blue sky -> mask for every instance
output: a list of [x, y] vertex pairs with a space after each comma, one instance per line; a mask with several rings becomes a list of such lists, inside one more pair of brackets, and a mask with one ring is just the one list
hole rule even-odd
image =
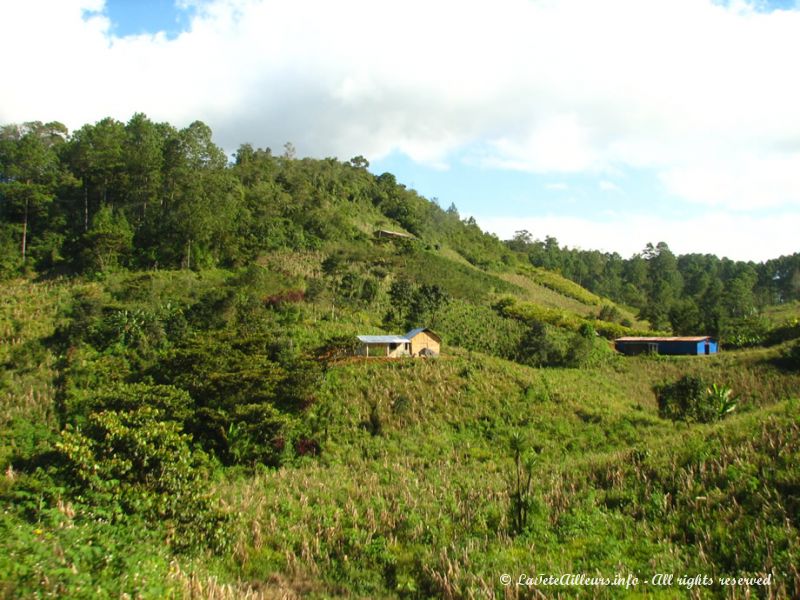
[[111, 21], [111, 31], [118, 36], [136, 35], [146, 33], [154, 34], [162, 31], [166, 33], [168, 37], [173, 38], [180, 33], [189, 29], [193, 12], [191, 4], [180, 7], [170, 0], [108, 0], [103, 11]]
[[199, 118], [213, 128], [216, 141], [231, 153], [243, 142], [279, 150], [290, 140], [302, 155], [345, 158], [366, 155], [374, 172], [392, 171], [400, 181], [446, 207], [452, 204], [504, 239], [520, 228], [575, 246], [633, 254], [650, 242], [667, 241], [676, 252], [710, 252], [735, 258], [760, 260], [800, 250], [800, 84], [795, 75], [800, 48], [800, 13], [794, 1], [698, 0], [406, 0], [402, 2], [295, 0], [7, 0], [0, 5], [0, 21], [13, 24], [0, 39], [0, 51], [18, 59], [6, 62], [0, 86], [0, 123], [57, 119], [73, 128], [110, 116], [126, 121], [135, 111], [182, 127]]

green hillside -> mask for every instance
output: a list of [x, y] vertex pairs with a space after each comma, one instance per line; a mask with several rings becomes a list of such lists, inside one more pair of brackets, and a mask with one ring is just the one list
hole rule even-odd
[[[0, 503], [0, 598], [281, 598], [796, 597], [800, 588], [800, 368], [800, 335], [791, 288], [774, 279], [775, 296], [741, 265], [710, 266], [704, 287], [685, 275], [699, 263], [674, 259], [665, 247], [642, 258], [639, 285], [632, 273], [582, 287], [574, 279], [591, 279], [578, 263], [588, 256], [518, 238], [504, 242], [404, 187], [389, 174], [374, 176], [361, 156], [348, 161], [299, 159], [244, 145], [228, 165], [202, 123], [180, 130], [136, 116], [127, 125], [108, 119], [68, 135], [54, 124], [4, 128], [0, 141], [0, 275]], [[723, 353], [706, 357], [620, 356], [613, 351], [615, 336], [681, 332], [693, 310], [677, 291], [708, 306], [723, 334]], [[419, 325], [442, 335], [442, 355], [434, 359], [363, 359], [353, 356], [355, 335], [404, 332]], [[567, 574], [626, 579], [627, 587], [546, 581]], [[743, 290], [764, 301], [746, 306], [732, 297]], [[410, 233], [414, 238], [377, 238], [378, 229]], [[658, 574], [674, 574], [672, 584], [644, 583]], [[699, 574], [713, 579], [707, 586], [685, 580]], [[752, 579], [727, 586], [720, 577]]]
[[[439, 360], [366, 361], [343, 357], [300, 368], [327, 341], [380, 325], [380, 312], [342, 303], [332, 316], [329, 300], [271, 305], [252, 301], [293, 289], [295, 274], [256, 268], [241, 271], [133, 273], [114, 276], [101, 283], [68, 282], [39, 284], [17, 281], [4, 284], [15, 300], [4, 305], [3, 326], [26, 332], [5, 355], [4, 403], [13, 409], [4, 425], [4, 496], [5, 596], [12, 597], [38, 592], [70, 596], [128, 593], [240, 597], [456, 597], [502, 593], [499, 574], [590, 572], [595, 573], [775, 573], [771, 592], [789, 598], [797, 579], [790, 569], [797, 556], [798, 372], [781, 368], [782, 348], [728, 353], [709, 358], [621, 358], [606, 350], [583, 368], [535, 368], [450, 344]], [[94, 460], [117, 475], [110, 491], [96, 483], [75, 485], [82, 459], [64, 448], [70, 431], [91, 431], [91, 407], [130, 416], [139, 398], [166, 402], [165, 375], [171, 379], [170, 395], [190, 389], [189, 407], [231, 394], [251, 408], [256, 399], [275, 408], [253, 420], [252, 412], [227, 412], [235, 426], [220, 440], [185, 416], [173, 421], [165, 410], [147, 416], [162, 424], [182, 422], [195, 440], [192, 492], [180, 486], [157, 484], [151, 494], [171, 494], [206, 507], [187, 516], [176, 509], [156, 517], [146, 505], [120, 505], [119, 496], [152, 482], [121, 479], [115, 461], [91, 444]], [[731, 386], [740, 400], [735, 413], [715, 425], [674, 422], [659, 417], [652, 386], [686, 374]], [[276, 364], [312, 380], [306, 388], [277, 397], [264, 388], [274, 385]], [[473, 325], [480, 330], [492, 309], [454, 299], [448, 304], [479, 312]], [[532, 480], [517, 503], [516, 469]], [[65, 404], [67, 429], [57, 435], [59, 405]], [[209, 522], [216, 525], [187, 542], [186, 525], [202, 532]], [[238, 349], [250, 348], [238, 361], [223, 360]], [[675, 587], [662, 590], [665, 598], [683, 593]], [[182, 320], [165, 306], [181, 306]], [[559, 591], [573, 596], [577, 588], [562, 586]], [[211, 534], [224, 525], [223, 541]], [[706, 591], [713, 596], [725, 593], [717, 586]]]

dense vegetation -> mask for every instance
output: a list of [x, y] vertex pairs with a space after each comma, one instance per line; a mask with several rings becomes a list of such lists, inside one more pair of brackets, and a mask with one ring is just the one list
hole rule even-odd
[[675, 256], [666, 243], [650, 244], [640, 253], [626, 260], [617, 254], [561, 247], [555, 238], [547, 236], [544, 241], [535, 240], [528, 231], [519, 231], [506, 245], [526, 256], [533, 265], [557, 272], [593, 292], [638, 309], [641, 316], [658, 329], [670, 328], [681, 336], [703, 331], [723, 338], [728, 345], [751, 346], [764, 342], [771, 324], [759, 314], [766, 306], [800, 301], [800, 253], [759, 263], [736, 261], [711, 255], [694, 254]]
[[[0, 597], [250, 597], [535, 597], [536, 589], [503, 585], [500, 575], [584, 573], [594, 575], [708, 574], [718, 580], [692, 592], [715, 597], [794, 597], [800, 588], [800, 421], [798, 417], [800, 331], [790, 256], [780, 267], [674, 257], [663, 243], [617, 265], [618, 278], [601, 269], [590, 282], [562, 263], [543, 264], [541, 244], [523, 235], [505, 243], [400, 185], [391, 174], [372, 175], [365, 160], [297, 159], [288, 144], [281, 156], [243, 144], [230, 163], [201, 122], [180, 130], [136, 114], [126, 125], [109, 118], [69, 134], [59, 123], [5, 126], [0, 134], [0, 421]], [[710, 357], [617, 357], [607, 339], [626, 334], [649, 335], [657, 330], [694, 333], [721, 332], [730, 343], [755, 347]], [[358, 360], [351, 356], [355, 334], [401, 331], [429, 325], [443, 337], [444, 355], [436, 360]], [[548, 595], [623, 597], [634, 590], [563, 585], [538, 589]], [[719, 576], [769, 576], [771, 586], [722, 586]], [[549, 256], [576, 264], [590, 256], [547, 242]], [[676, 306], [706, 298], [692, 327]], [[655, 597], [677, 597], [689, 591], [679, 583], [649, 592]], [[413, 239], [376, 239], [377, 228], [409, 232]], [[734, 307], [746, 279], [741, 312]]]

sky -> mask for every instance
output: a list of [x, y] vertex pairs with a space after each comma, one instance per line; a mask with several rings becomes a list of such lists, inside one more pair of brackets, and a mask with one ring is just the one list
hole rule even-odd
[[335, 0], [0, 0], [2, 75], [0, 79], [0, 123], [59, 120], [72, 130], [110, 116], [126, 122], [136, 111], [182, 128], [198, 118], [213, 128], [215, 141], [232, 154], [242, 142], [279, 151], [290, 141], [300, 156], [349, 158], [363, 154], [376, 174], [389, 171], [408, 187], [476, 221], [505, 240], [524, 228], [539, 240], [549, 235], [572, 247], [616, 252], [626, 258], [662, 240], [676, 253], [698, 252], [758, 261], [800, 251], [800, 81], [800, 5], [791, 0]]

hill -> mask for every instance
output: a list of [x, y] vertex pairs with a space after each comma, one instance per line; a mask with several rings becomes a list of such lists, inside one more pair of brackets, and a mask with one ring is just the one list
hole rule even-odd
[[[4, 322], [16, 322], [21, 332], [4, 359], [11, 380], [4, 381], [6, 402], [16, 410], [5, 423], [4, 536], [7, 597], [42, 591], [79, 598], [91, 589], [158, 597], [166, 593], [263, 597], [461, 597], [476, 593], [500, 594], [502, 573], [636, 573], [775, 574], [771, 593], [788, 598], [798, 580], [791, 570], [797, 550], [798, 373], [775, 365], [779, 349], [734, 352], [708, 358], [624, 358], [605, 353], [590, 367], [535, 368], [450, 345], [440, 360], [367, 361], [335, 358], [306, 369], [300, 363], [316, 352], [316, 345], [370, 321], [366, 311], [339, 307], [336, 316], [306, 301], [285, 306], [249, 303], [250, 287], [278, 296], [286, 281], [220, 272], [118, 275], [100, 283], [5, 284], [17, 299], [6, 304]], [[660, 418], [652, 386], [687, 374], [732, 387], [740, 399], [736, 413], [717, 423], [674, 422]], [[207, 474], [206, 482], [161, 472], [142, 479], [117, 462], [137, 448], [141, 400], [156, 408], [139, 427], [161, 424], [164, 439], [148, 437], [151, 452], [170, 463], [182, 448], [168, 433], [170, 423], [192, 432], [194, 472]], [[174, 507], [155, 520], [148, 502], [125, 504], [144, 486], [152, 494], [213, 503], [188, 516]], [[81, 479], [82, 455], [67, 444], [80, 442], [82, 450], [115, 487]], [[233, 418], [221, 438], [207, 420], [226, 415]], [[313, 381], [306, 388], [276, 372], [277, 366]], [[138, 339], [137, 329], [164, 331], [161, 348], [155, 335]], [[226, 530], [226, 540], [214, 540], [207, 523]], [[184, 301], [183, 321], [165, 306]], [[152, 304], [162, 307], [157, 326], [147, 312]], [[65, 355], [58, 350], [62, 337], [74, 336]], [[189, 541], [186, 523], [206, 535]], [[112, 413], [121, 419], [115, 426], [99, 419]], [[663, 591], [668, 598], [681, 591], [676, 585]], [[58, 397], [46, 394], [51, 377]], [[725, 593], [718, 585], [707, 590], [712, 596]], [[575, 586], [555, 588], [572, 596]], [[59, 434], [58, 418], [68, 423]]]
[[[652, 302], [681, 302], [679, 292], [652, 294], [656, 282], [690, 285], [664, 246], [642, 258], [644, 298], [610, 299], [539, 263], [533, 240], [502, 241], [399, 184], [390, 174], [372, 175], [361, 156], [348, 161], [300, 159], [243, 146], [228, 165], [200, 122], [180, 131], [137, 114], [127, 125], [108, 119], [68, 135], [54, 124], [4, 128], [0, 147], [3, 253], [0, 311], [0, 469], [1, 597], [372, 598], [417, 597], [681, 597], [794, 597], [800, 588], [798, 417], [800, 334], [790, 299], [741, 317], [729, 301], [745, 277], [709, 278], [702, 297], [718, 290], [717, 314], [729, 340], [744, 348], [709, 357], [623, 357], [614, 353], [609, 339], [625, 334], [654, 334], [653, 324], [676, 331]], [[418, 325], [432, 326], [443, 338], [443, 355], [436, 360], [364, 360], [351, 356], [355, 335], [399, 332]], [[569, 574], [642, 580], [627, 587], [537, 582], [535, 578]], [[769, 577], [769, 585], [721, 582], [726, 577]], [[676, 576], [669, 586], [642, 583], [659, 572]], [[700, 573], [714, 579], [703, 587], [678, 578]], [[409, 233], [410, 238], [378, 238], [378, 229]]]

